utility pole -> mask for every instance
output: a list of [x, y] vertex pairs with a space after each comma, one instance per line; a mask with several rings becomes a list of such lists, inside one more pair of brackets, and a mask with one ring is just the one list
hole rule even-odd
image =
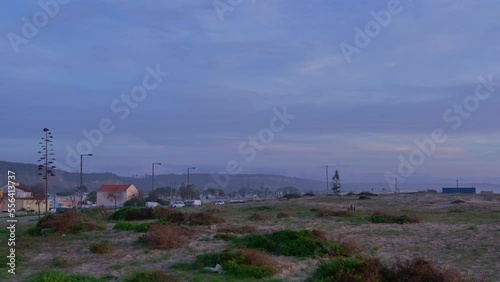
[[80, 189], [79, 187], [80, 193], [80, 209], [82, 209], [83, 201], [83, 156], [92, 156], [92, 154], [80, 154]]

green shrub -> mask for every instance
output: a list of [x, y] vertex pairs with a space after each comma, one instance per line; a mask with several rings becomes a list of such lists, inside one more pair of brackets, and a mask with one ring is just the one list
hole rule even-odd
[[164, 273], [160, 271], [146, 271], [145, 270], [141, 271], [135, 272], [126, 277], [123, 281], [126, 282], [175, 282], [180, 280], [169, 274]]
[[288, 199], [292, 199], [301, 198], [301, 195], [293, 193], [289, 194], [285, 194], [282, 198]]
[[380, 267], [378, 261], [370, 260], [368, 263], [359, 258], [337, 258], [329, 262], [321, 264], [310, 279], [306, 280], [309, 282], [320, 281], [350, 281], [354, 282], [375, 281], [381, 281], [379, 271]]
[[331, 255], [348, 255], [349, 250], [346, 249], [342, 244], [335, 242], [328, 242], [322, 232], [307, 230], [300, 231], [282, 230], [270, 234], [260, 235], [249, 235], [245, 237], [233, 240], [238, 244], [251, 248], [263, 250], [278, 255], [305, 257], [309, 257]]
[[234, 235], [228, 234], [216, 234], [215, 236], [214, 234], [214, 239], [226, 241], [228, 241], [238, 238]]
[[110, 253], [114, 251], [114, 248], [106, 242], [102, 242], [98, 243], [95, 243], [91, 245], [90, 245], [89, 249], [92, 253], [99, 254], [103, 254]]
[[132, 199], [125, 201], [123, 204], [124, 207], [144, 207], [146, 202], [146, 200], [142, 198], [132, 198]]
[[51, 267], [58, 268], [66, 268], [75, 266], [76, 264], [75, 262], [71, 262], [63, 258], [57, 257], [51, 260]]
[[273, 276], [277, 271], [277, 263], [266, 254], [254, 250], [245, 249], [237, 251], [226, 251], [219, 253], [210, 253], [197, 256], [195, 265], [199, 267], [213, 267], [218, 264], [220, 264], [225, 272], [229, 275], [239, 278], [252, 278], [259, 279]]
[[145, 207], [123, 207], [125, 208], [121, 208], [112, 214], [110, 218], [113, 220], [127, 220], [125, 221], [141, 220], [154, 219], [155, 217], [154, 218], [153, 208]]
[[70, 275], [57, 271], [44, 271], [38, 273], [34, 275], [26, 281], [31, 282], [105, 282], [106, 280], [99, 278], [75, 274]]
[[176, 262], [178, 263], [173, 263], [170, 267], [170, 269], [180, 270], [185, 271], [189, 271], [197, 269], [196, 265], [191, 263], [183, 262]]
[[148, 230], [149, 225], [148, 223], [136, 224], [130, 222], [124, 221], [120, 221], [122, 222], [118, 222], [113, 228], [113, 230], [128, 231], [143, 232], [147, 232]]

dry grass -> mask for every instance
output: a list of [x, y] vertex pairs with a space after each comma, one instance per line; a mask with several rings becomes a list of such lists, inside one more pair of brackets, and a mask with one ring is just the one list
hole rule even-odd
[[406, 281], [410, 282], [431, 281], [454, 282], [461, 282], [474, 281], [474, 280], [465, 278], [457, 271], [453, 269], [442, 269], [437, 266], [435, 262], [429, 261], [421, 257], [416, 257], [413, 259], [398, 259], [396, 263], [392, 268], [390, 272], [386, 274], [386, 279], [393, 281]]
[[277, 218], [289, 218], [293, 216], [289, 213], [281, 212], [277, 214]]
[[316, 212], [316, 216], [319, 217], [328, 217], [332, 216], [333, 217], [354, 217], [355, 215], [356, 214], [352, 211], [348, 210], [334, 210], [324, 209], [320, 209]]
[[38, 225], [40, 229], [49, 229], [56, 233], [63, 234], [74, 234], [82, 232], [102, 230], [104, 226], [98, 225], [95, 221], [84, 215], [78, 213], [74, 211], [65, 211], [52, 214], [50, 214], [45, 217], [41, 219]]
[[258, 230], [259, 229], [255, 226], [251, 225], [244, 225], [240, 226], [234, 225], [228, 225], [218, 229], [218, 232], [222, 233], [243, 234], [255, 234]]
[[177, 226], [165, 225], [155, 225], [150, 225], [148, 232], [142, 237], [144, 242], [148, 247], [156, 249], [170, 249], [179, 248], [185, 246], [189, 243], [189, 238], [193, 236], [194, 233], [193, 230], [188, 229]]
[[101, 242], [99, 243], [95, 243], [91, 245], [90, 245], [89, 249], [91, 253], [98, 254], [104, 254], [111, 253], [115, 250], [109, 243], [105, 242]]
[[398, 216], [391, 214], [387, 212], [378, 211], [374, 211], [376, 212], [373, 212], [369, 219], [372, 223], [396, 223], [400, 224], [411, 223], [420, 223], [422, 222], [421, 218], [415, 215], [404, 215]]
[[249, 220], [254, 221], [262, 221], [269, 220], [273, 217], [271, 215], [259, 213], [253, 213], [249, 218]]
[[172, 213], [176, 212], [176, 210], [172, 208], [160, 207], [156, 207], [153, 212], [156, 219], [162, 218]]
[[160, 224], [170, 223], [182, 225], [188, 225], [192, 226], [197, 225], [211, 225], [225, 222], [224, 218], [217, 217], [210, 214], [204, 212], [196, 213], [191, 213], [173, 212], [162, 218], [159, 221]]

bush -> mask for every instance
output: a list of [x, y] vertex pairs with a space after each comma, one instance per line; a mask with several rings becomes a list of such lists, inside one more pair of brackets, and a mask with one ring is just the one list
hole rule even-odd
[[150, 225], [148, 232], [143, 236], [139, 239], [144, 242], [147, 246], [151, 248], [162, 249], [169, 249], [178, 248], [183, 246], [188, 243], [188, 239], [193, 235], [192, 231], [188, 229], [182, 228], [178, 226], [166, 225]]
[[124, 220], [128, 221], [141, 220], [154, 219], [153, 208], [143, 207], [123, 207], [125, 208], [121, 208], [112, 214], [110, 218], [113, 220]]
[[355, 216], [354, 212], [347, 210], [349, 211], [336, 211], [325, 209], [320, 209], [316, 212], [316, 216], [319, 217], [327, 217], [331, 216], [340, 217], [351, 217]]
[[102, 230], [105, 228], [98, 224], [93, 220], [86, 216], [71, 210], [59, 212], [53, 214], [49, 214], [40, 219], [34, 228], [28, 230], [28, 234], [33, 235], [37, 235], [41, 234], [41, 229], [49, 229], [49, 233], [70, 234], [76, 234], [82, 232]]
[[192, 226], [197, 225], [211, 225], [225, 222], [224, 219], [202, 212], [200, 213], [192, 213], [172, 212], [158, 221], [159, 224], [169, 224], [169, 223], [182, 225], [188, 225]]
[[418, 217], [414, 215], [405, 215], [397, 216], [385, 213], [386, 212], [375, 212], [369, 217], [369, 221], [373, 223], [395, 223], [399, 224], [412, 223], [420, 223], [421, 219]]
[[226, 241], [228, 241], [238, 238], [234, 235], [228, 234], [216, 234], [215, 236], [214, 234], [214, 239]]
[[130, 222], [122, 221], [120, 222], [118, 222], [113, 228], [113, 230], [128, 231], [143, 232], [147, 232], [148, 230], [149, 225], [148, 223], [136, 224]]
[[257, 232], [258, 228], [254, 226], [250, 225], [237, 226], [233, 225], [229, 225], [218, 229], [217, 233], [218, 232], [225, 233], [244, 234], [253, 234]]
[[99, 278], [92, 277], [75, 274], [70, 275], [57, 271], [44, 271], [38, 273], [34, 275], [26, 281], [33, 282], [105, 282], [106, 280]]
[[114, 251], [114, 248], [106, 242], [102, 242], [98, 243], [95, 243], [91, 245], [90, 245], [89, 249], [91, 253], [98, 254], [105, 254], [110, 253]]
[[270, 258], [267, 254], [252, 250], [243, 249], [236, 252], [227, 251], [220, 253], [212, 253], [200, 255], [196, 257], [196, 265], [203, 267], [213, 267], [217, 264], [221, 265], [223, 270], [229, 275], [239, 278], [252, 278], [259, 279], [273, 276], [277, 271], [277, 262]]
[[304, 194], [303, 197], [312, 197], [316, 196], [316, 194], [312, 192], [308, 192]]
[[180, 281], [179, 279], [169, 274], [164, 273], [160, 271], [147, 271], [143, 270], [143, 271], [136, 272], [128, 276], [124, 279], [124, 282], [173, 282]]
[[471, 281], [470, 279], [466, 279], [455, 270], [449, 269], [440, 269], [434, 262], [428, 261], [420, 257], [416, 257], [410, 260], [408, 259], [399, 259], [391, 269], [384, 274], [386, 280], [391, 281], [431, 281], [454, 282], [460, 282]]
[[255, 221], [259, 221], [268, 220], [272, 218], [270, 215], [259, 213], [256, 213], [252, 214], [249, 218], [249, 220]]
[[324, 232], [313, 230], [294, 231], [288, 230], [282, 230], [270, 234], [260, 235], [249, 235], [245, 237], [233, 240], [238, 244], [250, 248], [259, 249], [278, 255], [305, 257], [323, 256], [327, 255], [330, 256], [339, 255], [341, 256], [349, 254], [347, 249], [342, 244], [335, 242], [327, 242]]
[[[379, 271], [380, 266], [377, 260], [370, 260], [366, 262], [359, 258], [343, 258], [341, 257], [320, 265], [311, 278], [307, 280], [308, 282], [319, 281], [333, 281], [365, 282], [373, 281], [371, 282], [381, 281]], [[402, 281], [400, 280], [389, 280], [392, 281]]]
[[301, 198], [301, 195], [293, 193], [289, 194], [285, 194], [282, 198], [287, 199], [292, 199]]
[[277, 214], [277, 218], [288, 218], [292, 217], [292, 215], [288, 213], [285, 213], [281, 212]]
[[125, 201], [123, 205], [125, 207], [144, 207], [146, 202], [146, 200], [142, 198], [132, 198], [132, 199]]
[[154, 217], [158, 219], [162, 218], [172, 213], [176, 212], [175, 209], [163, 207], [155, 207], [153, 211]]

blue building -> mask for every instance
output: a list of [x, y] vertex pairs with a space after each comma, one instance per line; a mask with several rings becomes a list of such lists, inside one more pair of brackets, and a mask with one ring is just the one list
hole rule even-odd
[[461, 187], [459, 188], [455, 187], [451, 188], [447, 188], [443, 187], [442, 189], [442, 193], [445, 194], [476, 194], [476, 188], [474, 187]]

